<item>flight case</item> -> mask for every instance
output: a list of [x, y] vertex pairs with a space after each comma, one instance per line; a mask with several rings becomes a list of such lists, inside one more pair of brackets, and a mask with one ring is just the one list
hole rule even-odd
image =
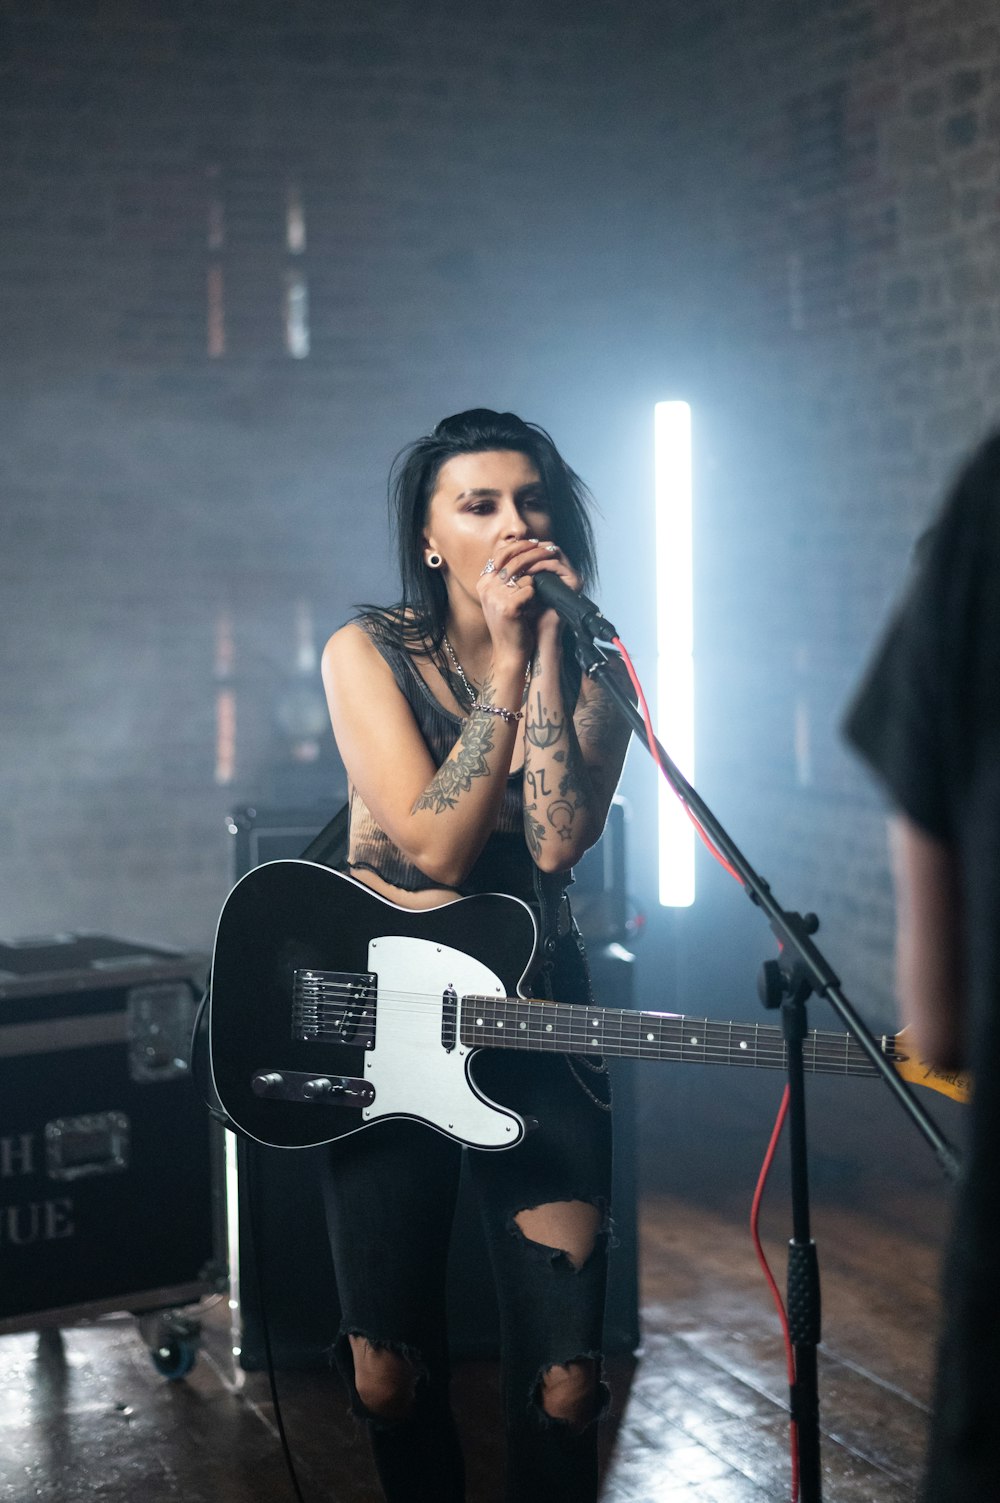
[[[91, 934], [64, 934], [0, 944], [0, 1333], [57, 1326], [112, 1311], [148, 1311], [186, 1305], [225, 1286], [219, 1206], [213, 1193], [211, 1120], [192, 1083], [189, 1062], [191, 1026], [207, 967], [207, 958]], [[175, 1324], [151, 1339], [148, 1318], [143, 1327], [158, 1367], [168, 1376], [180, 1376], [192, 1363], [198, 1324]]]

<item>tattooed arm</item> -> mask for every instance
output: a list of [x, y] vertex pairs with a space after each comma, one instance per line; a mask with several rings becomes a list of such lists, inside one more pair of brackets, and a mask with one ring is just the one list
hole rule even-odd
[[[605, 687], [584, 675], [573, 719], [582, 758], [590, 776], [595, 795], [602, 830], [612, 798], [619, 781], [631, 735], [631, 731]], [[611, 656], [608, 672], [617, 678], [634, 705], [636, 696], [623, 662], [618, 656]]]
[[[380, 653], [360, 626], [350, 624], [333, 635], [323, 654], [323, 674], [337, 743], [349, 778], [380, 827], [420, 870], [444, 886], [455, 887], [467, 874], [496, 824], [510, 766], [517, 727], [491, 714], [475, 710], [463, 723], [457, 739], [442, 765], [436, 768], [411, 710]], [[496, 665], [479, 690], [485, 702], [517, 705], [524, 685], [524, 658]]]
[[601, 686], [584, 677], [576, 706], [570, 714], [563, 702], [560, 680], [559, 629], [540, 634], [539, 645], [533, 659], [525, 709], [524, 821], [526, 839], [535, 863], [545, 871], [565, 870], [576, 862], [602, 833], [612, 797], [621, 772], [630, 732]]

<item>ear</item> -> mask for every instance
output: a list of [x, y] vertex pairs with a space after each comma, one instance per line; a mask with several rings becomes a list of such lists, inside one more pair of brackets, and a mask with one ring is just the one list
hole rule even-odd
[[436, 561], [428, 566], [437, 568], [441, 567], [442, 559], [440, 550], [436, 545], [432, 535], [425, 534], [422, 539], [422, 556], [424, 564], [427, 565], [429, 560], [433, 555]]

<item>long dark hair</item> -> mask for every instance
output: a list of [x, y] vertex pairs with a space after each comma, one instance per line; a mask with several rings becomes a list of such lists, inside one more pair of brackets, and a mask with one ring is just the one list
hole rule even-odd
[[477, 407], [442, 420], [429, 435], [419, 438], [397, 454], [389, 476], [389, 506], [397, 545], [402, 594], [396, 606], [376, 611], [387, 628], [408, 645], [424, 643], [435, 653], [441, 645], [447, 618], [447, 591], [440, 573], [427, 567], [423, 557], [423, 540], [430, 503], [442, 465], [456, 455], [498, 450], [526, 453], [538, 470], [552, 521], [552, 533], [571, 564], [583, 578], [585, 587], [596, 579], [595, 543], [588, 508], [594, 503], [586, 486], [560, 455], [547, 431], [514, 415]]

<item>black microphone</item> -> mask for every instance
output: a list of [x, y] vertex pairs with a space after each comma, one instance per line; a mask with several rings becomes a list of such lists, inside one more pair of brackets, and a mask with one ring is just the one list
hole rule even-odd
[[609, 642], [618, 636], [617, 629], [602, 614], [596, 604], [583, 594], [573, 591], [558, 575], [548, 570], [540, 570], [529, 576], [534, 585], [536, 594], [543, 604], [556, 610], [578, 635]]

